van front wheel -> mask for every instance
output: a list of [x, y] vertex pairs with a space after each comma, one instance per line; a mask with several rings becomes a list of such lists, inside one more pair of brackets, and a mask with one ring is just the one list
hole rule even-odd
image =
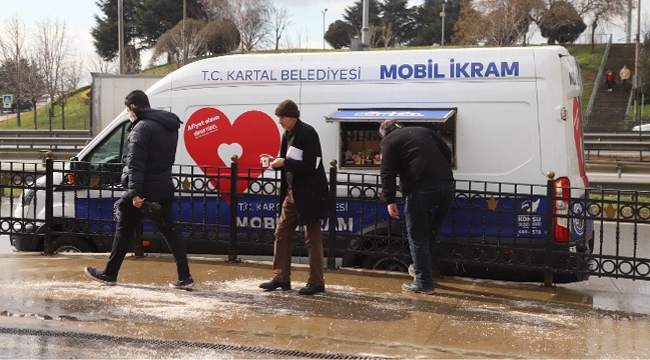
[[69, 237], [65, 236], [56, 238], [53, 242], [54, 253], [81, 253], [92, 252], [92, 250], [88, 244], [82, 239], [74, 237]]

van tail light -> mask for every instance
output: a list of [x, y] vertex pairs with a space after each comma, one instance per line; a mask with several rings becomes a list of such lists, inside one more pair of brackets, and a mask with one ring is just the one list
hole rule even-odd
[[569, 220], [567, 216], [569, 211], [570, 182], [568, 178], [562, 177], [555, 180], [555, 193], [554, 212], [555, 216], [554, 223], [554, 230], [555, 240], [558, 242], [571, 242], [571, 232], [569, 228]]

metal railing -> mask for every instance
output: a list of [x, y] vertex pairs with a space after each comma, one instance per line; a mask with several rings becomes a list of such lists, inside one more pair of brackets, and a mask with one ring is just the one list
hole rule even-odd
[[589, 34], [590, 35], [581, 35], [577, 37], [570, 36], [564, 35], [560, 35], [559, 40], [561, 44], [567, 43], [566, 39], [571, 40], [569, 43], [574, 44], [579, 44], [583, 45], [590, 44], [604, 44], [611, 40], [611, 34], [594, 34], [593, 37]]
[[640, 161], [650, 161], [650, 140], [642, 141], [638, 140], [618, 141], [609, 141], [585, 140], [584, 143], [585, 159], [592, 159], [593, 154], [598, 158], [606, 157], [606, 156], [618, 159], [632, 159]]
[[602, 77], [606, 64], [611, 47], [612, 43], [612, 35], [610, 34], [607, 41], [607, 45], [602, 59], [598, 74], [596, 78], [592, 92], [588, 104], [587, 109], [583, 118], [587, 120], [583, 125], [583, 129], [587, 128], [587, 123], [590, 115], [593, 109], [598, 89], [601, 82]]
[[625, 132], [613, 133], [593, 132], [588, 133], [583, 134], [584, 141], [600, 141], [604, 142], [623, 141], [643, 141], [650, 140], [650, 133], [638, 132]]
[[46, 137], [40, 136], [36, 137], [30, 136], [3, 136], [0, 131], [0, 159], [40, 159], [43, 164], [45, 160], [45, 154], [49, 151], [53, 152], [58, 159], [68, 159], [76, 154], [87, 145], [91, 138], [89, 137], [78, 137], [60, 136]]
[[[528, 274], [550, 286], [553, 282], [576, 281], [590, 275], [650, 280], [650, 243], [641, 240], [650, 238], [650, 192], [632, 191], [613, 191], [560, 187], [551, 173], [546, 184], [531, 185], [456, 179], [456, 197], [441, 232], [437, 253], [437, 270], [449, 274], [498, 277], [494, 272], [503, 272], [509, 275]], [[18, 250], [37, 250], [51, 255], [61, 246], [76, 247], [81, 251], [110, 252], [114, 230], [113, 203], [120, 195], [121, 164], [71, 163], [68, 170], [50, 158], [46, 161], [45, 180], [37, 186], [38, 173], [27, 163], [3, 164], [0, 182], [3, 194], [0, 210], [0, 233], [10, 235]], [[235, 160], [229, 167], [174, 166], [173, 178], [176, 188], [175, 213], [177, 228], [186, 242], [188, 253], [227, 254], [230, 262], [242, 255], [272, 255], [275, 229], [280, 206], [278, 194], [279, 178], [277, 172], [251, 168], [241, 168]], [[389, 217], [381, 195], [381, 181], [378, 174], [339, 172], [334, 161], [329, 170], [330, 217], [323, 222], [324, 242], [328, 268], [335, 268], [336, 258], [342, 259], [343, 266], [405, 271], [411, 261], [404, 223]], [[133, 250], [138, 256], [148, 252], [168, 252], [165, 243], [152, 225], [146, 220]], [[307, 250], [298, 231], [293, 246], [294, 256], [306, 256]]]

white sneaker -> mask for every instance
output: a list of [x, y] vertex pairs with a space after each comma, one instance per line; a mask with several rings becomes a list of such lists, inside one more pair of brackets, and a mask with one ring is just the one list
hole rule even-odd
[[410, 264], [408, 268], [408, 274], [413, 277], [415, 278], [415, 274], [414, 265], [412, 264]]

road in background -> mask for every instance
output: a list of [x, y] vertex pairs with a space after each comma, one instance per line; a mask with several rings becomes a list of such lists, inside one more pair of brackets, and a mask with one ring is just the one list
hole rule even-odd
[[[0, 104], [0, 123], [16, 117], [16, 114], [11, 112], [6, 112], [2, 109]], [[48, 101], [38, 101], [36, 104], [36, 108], [39, 108], [49, 103], [49, 99]], [[30, 113], [32, 112], [30, 111], [22, 111], [21, 114]]]

